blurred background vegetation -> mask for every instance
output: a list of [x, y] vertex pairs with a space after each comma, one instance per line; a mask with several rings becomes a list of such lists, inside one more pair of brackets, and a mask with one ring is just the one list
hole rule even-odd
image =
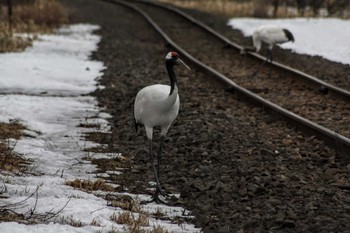
[[29, 44], [32, 37], [28, 37], [18, 36], [18, 33], [40, 33], [44, 32], [47, 33], [61, 25], [68, 23], [68, 14], [66, 9], [56, 0], [0, 0], [0, 52], [21, 50]]
[[227, 17], [256, 17], [265, 18], [288, 17], [331, 17], [350, 18], [349, 14], [350, 0], [160, 0], [160, 1], [174, 4], [182, 7], [198, 9], [209, 12], [223, 15]]
[[[173, 4], [182, 7], [196, 9], [212, 13], [221, 15], [228, 18], [233, 17], [257, 17], [264, 18], [287, 17], [329, 17], [350, 18], [350, 0], [158, 0], [160, 1]], [[59, 0], [0, 0], [0, 52], [21, 50], [30, 44], [33, 33], [49, 32], [61, 25], [68, 23], [68, 11], [60, 4]], [[31, 33], [31, 37], [24, 37], [23, 33]], [[22, 36], [18, 36], [18, 33], [22, 33]]]

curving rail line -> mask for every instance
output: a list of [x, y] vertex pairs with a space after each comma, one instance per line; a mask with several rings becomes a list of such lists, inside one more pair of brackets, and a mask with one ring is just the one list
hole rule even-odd
[[[298, 128], [306, 133], [311, 134], [316, 136], [330, 146], [338, 151], [341, 155], [345, 156], [350, 155], [350, 139], [344, 136], [326, 128], [287, 110], [267, 100], [238, 85], [229, 78], [210, 67], [204, 64], [190, 54], [178, 45], [155, 23], [151, 17], [142, 10], [126, 1], [116, 0], [103, 0], [111, 3], [123, 5], [137, 12], [145, 18], [150, 24], [164, 39], [169, 45], [181, 53], [182, 57], [186, 58], [188, 62], [195, 66], [199, 69], [209, 74], [218, 81], [234, 89], [236, 93], [254, 104], [263, 108], [269, 112], [276, 114], [285, 120], [291, 123]], [[181, 15], [195, 24], [218, 37], [226, 43], [236, 49], [241, 50], [242, 47], [232, 42], [207, 26], [175, 8], [168, 6], [161, 5], [151, 2], [140, 0], [132, 0], [141, 3], [150, 4], [159, 7], [165, 8]], [[350, 92], [349, 92], [326, 83], [302, 72], [291, 68], [276, 62], [272, 64], [280, 69], [287, 69], [287, 71], [292, 72], [316, 84], [325, 86], [332, 92], [350, 100]], [[264, 57], [254, 53], [249, 54], [259, 59], [265, 59]]]
[[[142, 0], [131, 0], [134, 2], [146, 4], [171, 11], [185, 18], [209, 33], [213, 35], [228, 45], [240, 52], [243, 47], [233, 42], [224, 36], [214, 30], [203, 23], [195, 19], [189, 15], [174, 7], [167, 5], [158, 4], [154, 2], [150, 1]], [[273, 61], [272, 64], [275, 68], [292, 73], [293, 75], [311, 83], [328, 88], [329, 92], [340, 96], [350, 101], [350, 91], [345, 90], [325, 82], [315, 77], [295, 69], [283, 64]], [[267, 58], [257, 53], [252, 52], [248, 52], [248, 54], [256, 59], [263, 61]]]

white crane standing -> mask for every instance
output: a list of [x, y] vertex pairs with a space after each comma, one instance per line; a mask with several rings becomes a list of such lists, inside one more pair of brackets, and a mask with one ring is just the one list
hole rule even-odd
[[[190, 70], [190, 69], [179, 57], [178, 53], [174, 52], [169, 52], [165, 58], [165, 65], [169, 75], [171, 85], [156, 84], [145, 87], [139, 91], [136, 97], [134, 105], [134, 115], [136, 130], [137, 130], [138, 125], [144, 125], [149, 142], [150, 154], [156, 182], [156, 190], [150, 202], [165, 203], [159, 198], [159, 194], [162, 194], [162, 191], [159, 180], [159, 169], [163, 143], [165, 137], [172, 123], [176, 118], [178, 114], [180, 102], [178, 92], [177, 79], [173, 69], [174, 65], [181, 64]], [[156, 159], [153, 155], [152, 149], [153, 129], [155, 127], [161, 127], [161, 140]], [[156, 160], [157, 162], [157, 168], [156, 165]]]
[[[268, 47], [266, 59], [259, 67], [257, 71], [253, 73], [253, 76], [256, 75], [264, 64], [269, 61], [271, 63], [273, 59], [272, 54], [273, 45], [285, 43], [290, 41], [294, 42], [294, 38], [292, 33], [288, 30], [284, 28], [274, 25], [262, 25], [255, 30], [252, 37], [253, 39], [253, 44], [254, 48], [244, 48], [241, 53], [245, 53], [249, 51], [254, 52], [259, 52], [262, 46], [262, 42], [268, 45]], [[270, 67], [269, 76], [271, 76], [271, 65]]]

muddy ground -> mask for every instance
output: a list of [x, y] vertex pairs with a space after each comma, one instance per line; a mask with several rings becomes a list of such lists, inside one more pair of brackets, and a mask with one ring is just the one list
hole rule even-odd
[[[168, 193], [180, 193], [180, 198], [177, 203], [190, 210], [195, 217], [193, 223], [206, 232], [350, 232], [350, 192], [332, 185], [348, 183], [350, 172], [348, 162], [341, 159], [338, 152], [329, 148], [312, 136], [305, 135], [287, 124], [268, 114], [261, 109], [253, 107], [215, 83], [211, 83], [205, 75], [195, 70], [189, 72], [184, 69], [177, 68], [181, 106], [178, 118], [170, 130], [166, 139], [160, 177], [163, 186]], [[100, 171], [117, 169], [121, 166], [126, 168], [121, 176], [110, 177], [111, 181], [120, 184], [120, 190], [135, 193], [149, 193], [150, 181], [154, 180], [146, 150], [141, 150], [146, 143], [145, 131], [135, 132], [132, 113], [134, 99], [138, 91], [144, 86], [156, 83], [169, 83], [164, 65], [164, 57], [170, 49], [140, 16], [126, 8], [95, 0], [60, 0], [71, 9], [73, 23], [80, 22], [98, 24], [102, 28], [96, 32], [102, 36], [98, 51], [91, 58], [104, 62], [106, 68], [100, 82], [105, 88], [94, 93], [102, 107], [113, 116], [111, 120], [112, 130], [111, 134], [97, 135], [88, 137], [109, 146], [104, 151], [120, 152], [126, 157], [127, 161], [97, 161]], [[302, 62], [311, 68], [320, 62], [324, 62], [336, 72], [343, 74], [348, 67], [311, 57], [307, 57]], [[290, 60], [295, 55], [288, 52], [279, 52], [277, 56], [290, 65], [298, 67], [301, 59]], [[226, 20], [218, 16], [211, 16], [209, 25], [218, 28], [223, 28]], [[249, 43], [236, 32], [233, 32], [236, 41], [241, 38], [242, 43]], [[198, 17], [208, 18], [205, 14], [198, 12], [191, 12]], [[159, 140], [159, 132], [155, 131], [155, 148]], [[320, 72], [318, 64], [316, 72]]]

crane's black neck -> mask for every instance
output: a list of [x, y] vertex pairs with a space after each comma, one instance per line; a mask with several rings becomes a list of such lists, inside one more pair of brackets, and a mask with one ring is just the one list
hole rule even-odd
[[175, 62], [172, 60], [167, 60], [166, 63], [166, 69], [167, 69], [171, 84], [171, 87], [169, 95], [171, 95], [173, 93], [174, 89], [177, 84], [177, 79], [173, 69]]

